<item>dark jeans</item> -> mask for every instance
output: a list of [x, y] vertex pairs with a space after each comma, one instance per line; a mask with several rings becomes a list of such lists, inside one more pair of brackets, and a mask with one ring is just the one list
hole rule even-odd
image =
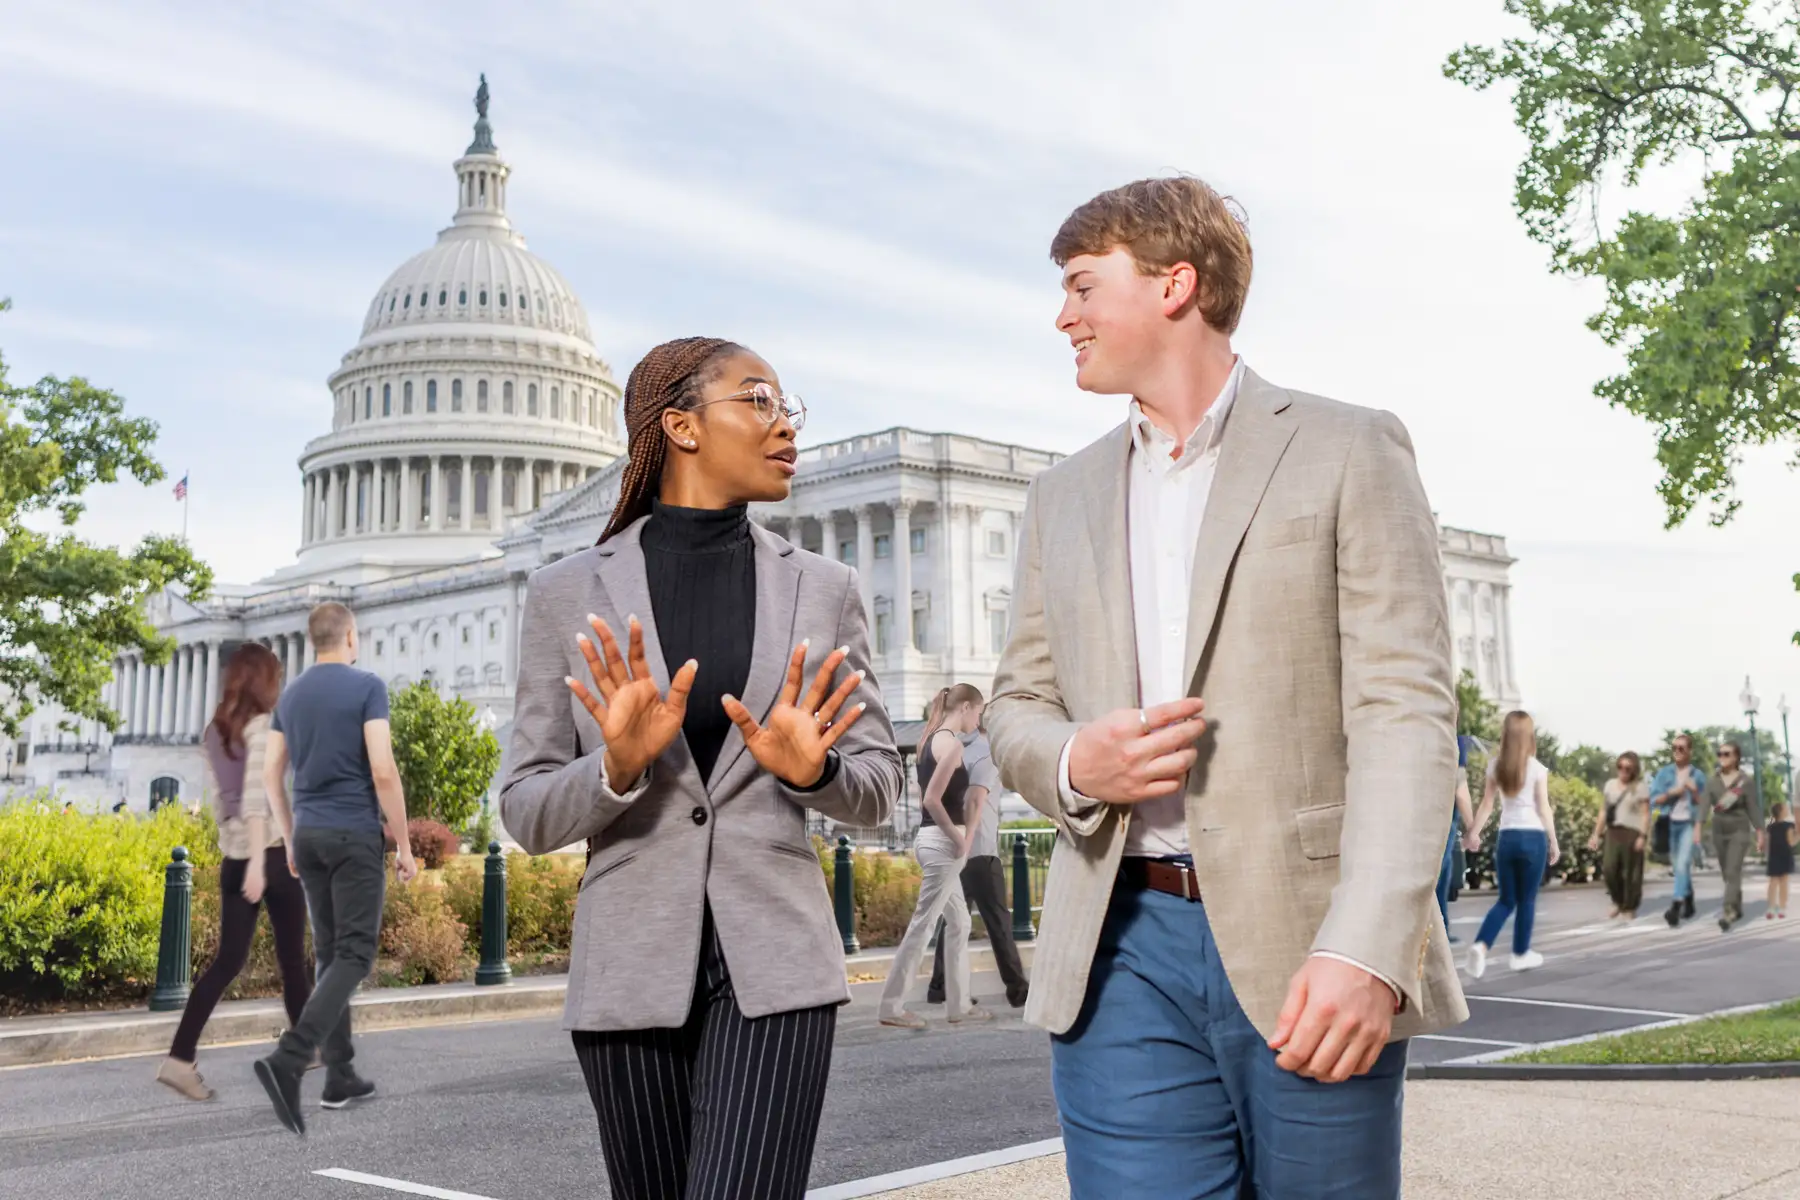
[[[1005, 875], [998, 855], [971, 856], [960, 873], [960, 880], [966, 897], [982, 918], [1006, 992], [1008, 1003], [1016, 1007], [1023, 1005], [1028, 989], [1028, 983], [1012, 931], [1012, 916], [1005, 901], [1006, 885]], [[944, 1001], [944, 925], [940, 919], [933, 973], [927, 992], [927, 1002], [940, 1003]]]
[[1500, 831], [1495, 852], [1496, 875], [1499, 887], [1499, 900], [1489, 909], [1476, 940], [1491, 948], [1508, 917], [1513, 917], [1513, 953], [1520, 956], [1529, 950], [1535, 914], [1535, 902], [1544, 877], [1548, 854], [1548, 840], [1546, 832], [1530, 829], [1507, 829]]
[[272, 1058], [279, 1068], [298, 1074], [306, 1069], [317, 1047], [329, 1072], [346, 1071], [353, 1057], [349, 1000], [374, 966], [384, 895], [384, 847], [379, 831], [300, 828], [294, 831], [293, 850], [312, 920], [317, 983], [298, 1020], [282, 1038]]
[[268, 906], [283, 987], [283, 998], [291, 1025], [298, 1022], [312, 986], [303, 947], [306, 923], [305, 898], [300, 884], [288, 871], [285, 846], [275, 846], [265, 850], [265, 888], [261, 902], [248, 902], [241, 891], [249, 863], [247, 859], [224, 858], [220, 871], [220, 934], [215, 958], [193, 986], [171, 1047], [171, 1057], [193, 1063], [199, 1037], [218, 1001], [245, 965], [255, 931], [258, 914], [264, 903]]
[[1456, 940], [1450, 933], [1450, 920], [1448, 914], [1448, 905], [1454, 877], [1455, 850], [1460, 830], [1458, 818], [1454, 814], [1440, 866], [1440, 873], [1436, 887], [1437, 900], [1446, 931], [1452, 941]]

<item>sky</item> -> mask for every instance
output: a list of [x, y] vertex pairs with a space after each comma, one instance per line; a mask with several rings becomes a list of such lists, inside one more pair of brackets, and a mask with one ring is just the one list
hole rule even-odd
[[[1443, 523], [1504, 535], [1513, 554], [1516, 663], [1526, 703], [1563, 741], [1651, 747], [1667, 727], [1733, 723], [1747, 674], [1768, 717], [1783, 692], [1800, 708], [1799, 483], [1789, 446], [1747, 455], [1735, 521], [1665, 530], [1651, 428], [1592, 395], [1620, 359], [1583, 325], [1602, 300], [1593, 284], [1553, 276], [1511, 210], [1511, 178], [1524, 149], [1505, 94], [1471, 92], [1441, 75], [1451, 49], [1520, 32], [1496, 0], [1282, 0], [1276, 3], [912, 4], [526, 3], [316, 0], [305, 5], [0, 0], [0, 70], [9, 98], [7, 181], [0, 189], [0, 344], [15, 381], [81, 373], [160, 425], [157, 453], [174, 478], [191, 474], [190, 539], [223, 581], [249, 582], [292, 560], [300, 530], [300, 448], [330, 427], [326, 377], [355, 342], [366, 306], [392, 268], [429, 243], [455, 207], [453, 160], [469, 142], [476, 74], [487, 73], [495, 140], [514, 170], [507, 200], [516, 227], [574, 286], [617, 379], [656, 341], [704, 331], [752, 344], [810, 406], [806, 442], [903, 424], [1072, 452], [1118, 422], [1125, 401], [1077, 391], [1067, 342], [1052, 326], [1061, 297], [1047, 245], [1066, 212], [1098, 191], [1146, 175], [1188, 170], [1235, 198], [1246, 212], [1258, 262], [1237, 348], [1266, 379], [1397, 413], [1412, 431], [1426, 488]], [[95, 492], [81, 533], [109, 544], [182, 527], [168, 483]], [[1622, 215], [1634, 198], [1611, 190], [1601, 209]], [[1679, 202], [1679, 180], [1643, 204]]]

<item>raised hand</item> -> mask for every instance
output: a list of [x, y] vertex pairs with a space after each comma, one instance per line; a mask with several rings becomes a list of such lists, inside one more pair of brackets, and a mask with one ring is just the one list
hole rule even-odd
[[791, 653], [786, 679], [765, 726], [760, 724], [738, 699], [727, 694], [722, 700], [723, 709], [742, 734], [746, 746], [759, 766], [794, 787], [810, 787], [822, 777], [829, 749], [863, 715], [867, 704], [855, 704], [840, 721], [835, 719], [840, 709], [864, 679], [863, 671], [854, 672], [834, 691], [830, 691], [835, 674], [847, 656], [848, 648], [838, 647], [825, 660], [803, 698], [800, 694], [805, 657], [809, 642], [803, 641]]
[[644, 650], [642, 626], [634, 615], [628, 619], [628, 653], [622, 655], [610, 626], [591, 613], [587, 619], [600, 645], [583, 633], [577, 638], [598, 695], [582, 682], [568, 676], [565, 681], [599, 726], [605, 747], [604, 766], [608, 783], [616, 793], [628, 790], [680, 733], [698, 664], [690, 659], [673, 675], [666, 698], [653, 680]]

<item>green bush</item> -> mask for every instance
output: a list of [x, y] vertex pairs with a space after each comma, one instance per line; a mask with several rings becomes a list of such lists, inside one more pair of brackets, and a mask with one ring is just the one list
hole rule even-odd
[[[1603, 802], [1602, 795], [1580, 779], [1552, 774], [1549, 784], [1549, 797], [1555, 822], [1561, 859], [1549, 871], [1549, 878], [1559, 878], [1568, 883], [1585, 883], [1598, 876], [1601, 853], [1587, 849], [1587, 841]], [[1466, 854], [1466, 880], [1472, 886], [1481, 883], [1493, 884], [1494, 878], [1493, 854], [1498, 834], [1498, 800], [1483, 833], [1480, 850]], [[1468, 766], [1473, 798], [1477, 808], [1485, 781], [1486, 759], [1479, 755], [1470, 755]]]
[[166, 867], [174, 846], [186, 846], [197, 869], [214, 868], [220, 858], [210, 814], [193, 815], [173, 804], [148, 817], [37, 810], [48, 798], [39, 795], [0, 807], [0, 975], [24, 976], [24, 987], [72, 997], [101, 994], [154, 980]]
[[432, 684], [421, 680], [391, 697], [390, 719], [396, 764], [402, 778], [408, 816], [435, 818], [452, 829], [461, 830], [479, 810], [501, 760], [501, 748], [494, 734], [480, 725], [474, 705], [460, 697], [443, 698]]
[[[568, 953], [572, 942], [574, 910], [585, 863], [575, 855], [548, 855], [534, 858], [520, 852], [507, 856], [508, 958], [522, 955]], [[466, 928], [470, 953], [479, 954], [486, 854], [457, 859], [443, 874], [446, 903]]]

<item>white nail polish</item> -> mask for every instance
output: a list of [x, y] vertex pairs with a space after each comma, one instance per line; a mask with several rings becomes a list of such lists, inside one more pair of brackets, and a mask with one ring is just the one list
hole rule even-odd
[[564, 679], [565, 684], [571, 686], [575, 685], [576, 681], [572, 676], [565, 676]]
[[847, 657], [849, 648], [847, 646], [841, 646], [837, 648], [837, 653], [843, 654]]
[[634, 625], [639, 623], [638, 618], [635, 614], [628, 615], [628, 624]]
[[810, 649], [810, 638], [804, 638], [800, 646], [804, 649]]
[[594, 623], [600, 621], [596, 614], [589, 612], [586, 618], [589, 623]]

